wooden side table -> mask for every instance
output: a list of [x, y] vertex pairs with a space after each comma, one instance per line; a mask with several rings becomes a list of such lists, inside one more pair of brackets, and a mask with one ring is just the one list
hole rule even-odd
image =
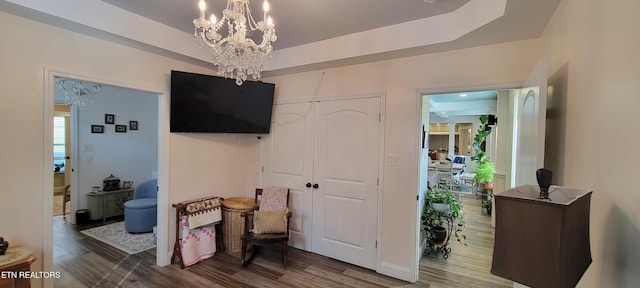
[[32, 252], [28, 249], [20, 247], [11, 247], [4, 253], [6, 254], [0, 256], [0, 288], [21, 288], [30, 287], [31, 281], [30, 277], [21, 277], [20, 273], [30, 272], [30, 265], [37, 259], [32, 256]]

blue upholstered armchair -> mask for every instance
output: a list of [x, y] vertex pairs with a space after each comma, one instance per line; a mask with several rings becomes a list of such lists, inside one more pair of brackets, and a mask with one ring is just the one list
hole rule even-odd
[[157, 222], [157, 179], [153, 179], [142, 183], [137, 186], [134, 191], [134, 195], [133, 199], [128, 201], [124, 204], [125, 220], [125, 228], [128, 233], [144, 233], [152, 231]]

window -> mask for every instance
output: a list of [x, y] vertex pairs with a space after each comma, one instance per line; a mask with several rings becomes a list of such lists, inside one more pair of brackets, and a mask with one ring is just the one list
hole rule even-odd
[[65, 132], [66, 116], [54, 116], [53, 127], [53, 154], [54, 172], [65, 172], [65, 160], [66, 156], [65, 141], [66, 137]]

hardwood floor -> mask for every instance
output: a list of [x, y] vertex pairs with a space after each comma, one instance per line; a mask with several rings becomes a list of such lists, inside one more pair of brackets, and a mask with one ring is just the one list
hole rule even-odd
[[[465, 229], [469, 246], [461, 246], [456, 242], [451, 245], [453, 251], [448, 260], [425, 255], [420, 262], [420, 280], [413, 284], [378, 274], [373, 271], [315, 254], [293, 248], [289, 249], [289, 264], [285, 270], [281, 264], [280, 252], [278, 248], [262, 249], [262, 253], [248, 266], [241, 269], [239, 253], [217, 253], [214, 257], [182, 270], [177, 264], [161, 267], [155, 266], [155, 249], [133, 255], [129, 255], [119, 250], [80, 233], [78, 228], [59, 216], [54, 216], [54, 271], [59, 271], [63, 277], [54, 281], [55, 287], [432, 287], [512, 287], [512, 283], [489, 273], [493, 241], [493, 231], [490, 227], [490, 217], [481, 214], [479, 200], [472, 197], [464, 197], [467, 225]], [[88, 225], [80, 229], [90, 228], [96, 225]]]
[[[62, 215], [62, 208], [63, 196], [61, 195], [54, 195], [53, 200], [53, 216]], [[68, 214], [71, 208], [70, 204], [72, 203], [68, 202], [66, 204], [65, 212]]]
[[452, 250], [447, 261], [441, 257], [429, 255], [423, 256], [420, 262], [420, 272], [419, 281], [424, 281], [431, 284], [431, 288], [445, 287], [449, 288], [486, 287], [500, 287], [509, 288], [513, 287], [513, 282], [494, 275], [490, 273], [493, 249], [494, 229], [491, 225], [491, 218], [481, 207], [481, 199], [471, 195], [463, 195], [462, 200], [464, 207], [466, 225], [464, 231], [467, 238], [467, 246], [460, 245], [453, 236], [448, 245]]

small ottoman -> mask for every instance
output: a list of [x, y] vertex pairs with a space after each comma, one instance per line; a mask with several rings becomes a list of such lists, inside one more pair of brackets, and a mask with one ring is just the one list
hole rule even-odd
[[139, 199], [129, 200], [124, 204], [125, 224], [125, 230], [130, 233], [143, 233], [152, 232], [157, 223], [157, 198], [141, 198]]

